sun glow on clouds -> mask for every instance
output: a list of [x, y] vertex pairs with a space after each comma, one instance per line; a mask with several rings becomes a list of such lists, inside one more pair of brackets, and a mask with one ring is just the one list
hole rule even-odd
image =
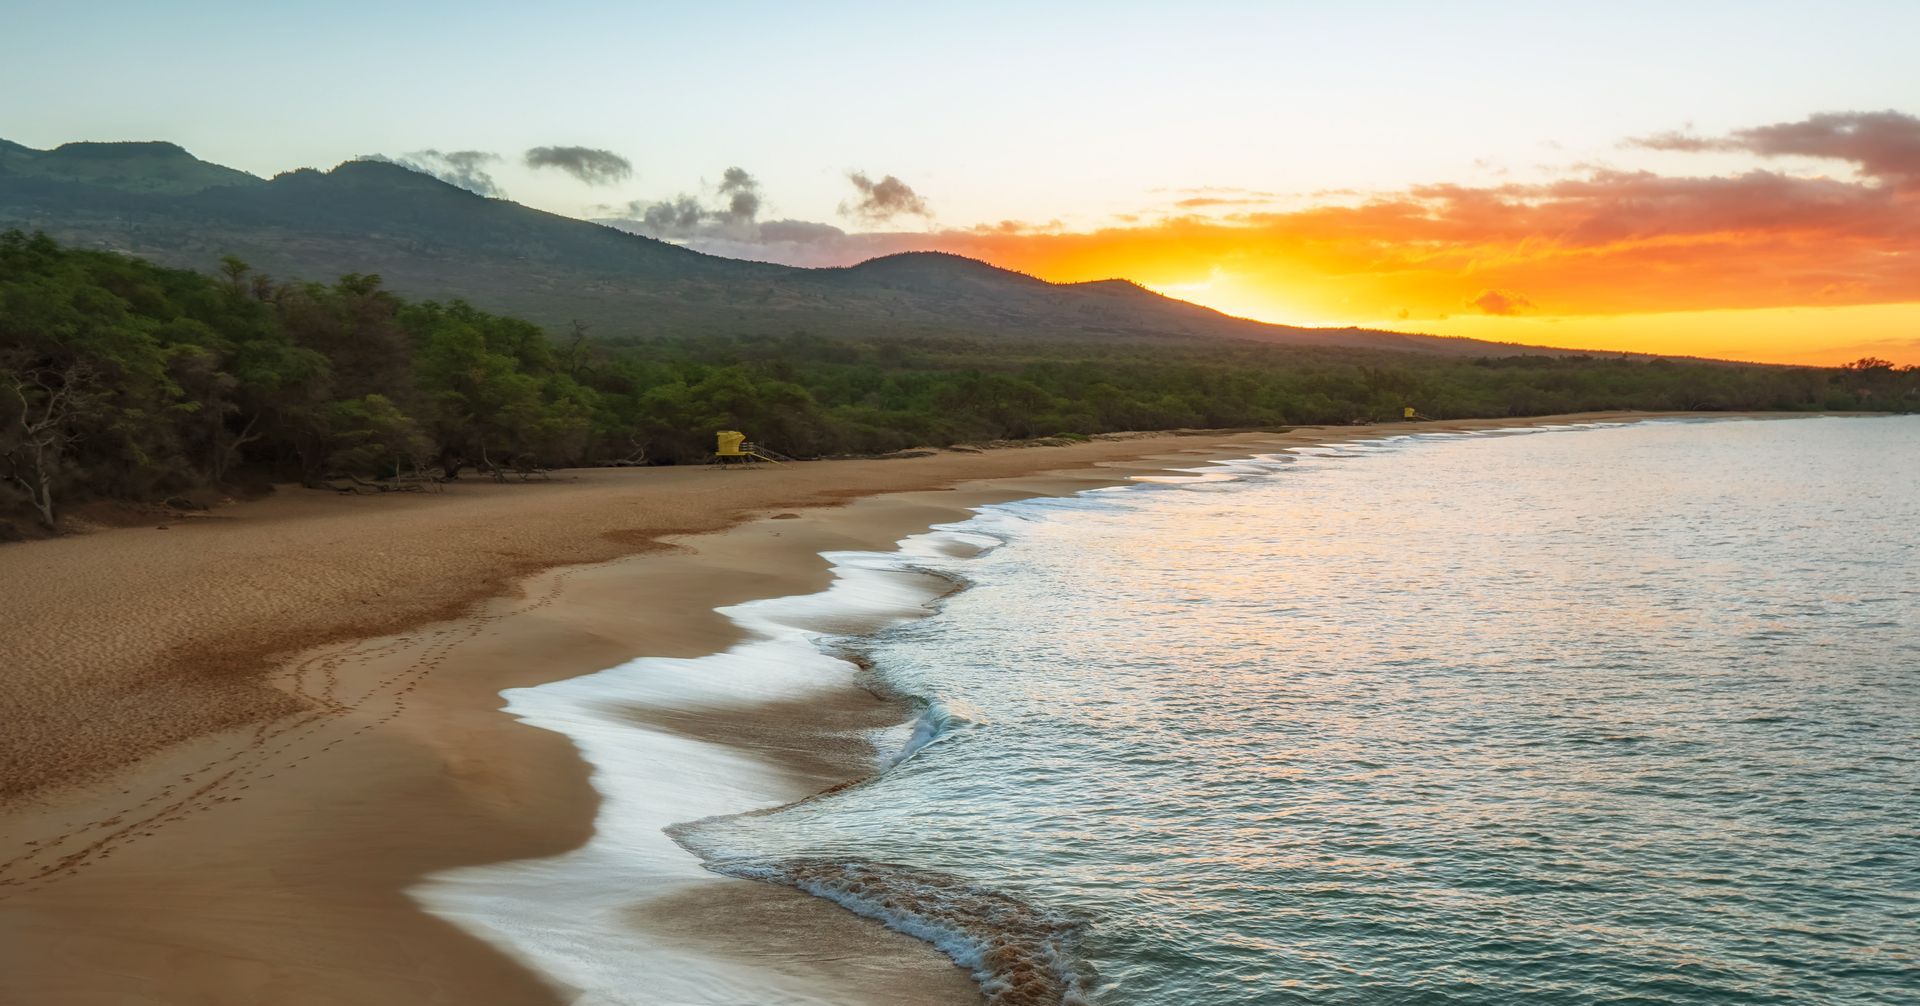
[[[1561, 346], [1699, 355], [1777, 362], [1838, 364], [1865, 354], [1920, 363], [1920, 118], [1892, 111], [1830, 114], [1707, 137], [1668, 133], [1622, 142], [1660, 157], [1745, 158], [1732, 174], [1686, 175], [1590, 167], [1544, 181], [1429, 185], [1380, 194], [1328, 192], [1312, 201], [1240, 189], [1165, 190], [1158, 206], [1091, 230], [1004, 225], [909, 234], [846, 235], [849, 262], [886, 250], [930, 249], [957, 252], [1060, 283], [1119, 278], [1233, 314], [1278, 323], [1365, 326]], [[810, 265], [837, 257], [832, 249], [815, 248]]]
[[1613, 242], [1598, 248], [1558, 247], [1539, 240], [1461, 249], [1420, 242], [1404, 253], [1387, 246], [1316, 248], [1313, 242], [1238, 225], [1185, 223], [1036, 241], [948, 244], [943, 246], [1062, 283], [1125, 275], [1158, 292], [1240, 316], [1281, 324], [1370, 327], [1569, 348], [1679, 354], [1770, 362], [1832, 365], [1867, 355], [1920, 364], [1920, 277], [1900, 276], [1904, 253], [1849, 250], [1843, 243], [1812, 241], [1803, 248], [1767, 248], [1745, 234], [1708, 242]]
[[[1502, 311], [1469, 308], [1432, 318], [1414, 319], [1410, 313], [1367, 314], [1350, 311], [1325, 315], [1303, 306], [1312, 299], [1290, 295], [1290, 288], [1253, 282], [1215, 265], [1199, 280], [1141, 283], [1155, 292], [1210, 307], [1231, 315], [1279, 324], [1326, 327], [1355, 326], [1560, 348], [1685, 355], [1807, 365], [1831, 365], [1873, 355], [1900, 363], [1920, 363], [1920, 303], [1693, 310], [1615, 314], [1543, 316], [1518, 305]], [[1485, 294], [1512, 297], [1489, 289]]]

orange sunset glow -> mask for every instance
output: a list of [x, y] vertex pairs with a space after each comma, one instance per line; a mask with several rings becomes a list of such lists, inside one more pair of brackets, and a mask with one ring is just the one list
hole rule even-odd
[[[1548, 182], [1479, 187], [1436, 185], [1364, 197], [1346, 204], [1272, 210], [1264, 193], [1183, 200], [1159, 218], [1081, 232], [1003, 226], [932, 234], [929, 244], [1061, 283], [1119, 277], [1233, 314], [1279, 323], [1370, 326], [1552, 346], [1671, 353], [1789, 363], [1836, 364], [1865, 355], [1920, 363], [1920, 118], [1888, 112], [1822, 116], [1715, 137], [1664, 135], [1629, 141], [1631, 147], [1682, 152], [1735, 151], [1757, 162], [1737, 174], [1692, 177], [1600, 168]], [[1791, 158], [1794, 170], [1771, 162]]]
[[1424, 1002], [1495, 1006], [1919, 1006], [1920, 769], [1920, 0], [848, 2], [108, 2], [11, 4], [0, 116], [0, 1006], [750, 1006], [1255, 1006]]

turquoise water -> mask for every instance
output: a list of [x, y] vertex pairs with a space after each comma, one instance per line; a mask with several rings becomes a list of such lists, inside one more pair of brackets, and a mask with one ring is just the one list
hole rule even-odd
[[994, 507], [949, 534], [950, 549], [902, 561], [966, 581], [933, 615], [859, 642], [881, 680], [925, 703], [939, 739], [868, 783], [775, 813], [714, 823], [705, 839], [739, 872], [794, 883], [939, 942], [986, 976], [992, 1001], [1120, 1004], [1917, 1003], [1920, 985], [1920, 417], [1654, 424], [1522, 434], [1408, 438], [1250, 460], [1195, 478]]

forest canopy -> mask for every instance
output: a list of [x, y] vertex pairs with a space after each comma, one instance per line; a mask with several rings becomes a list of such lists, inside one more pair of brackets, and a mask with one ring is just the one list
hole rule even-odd
[[243, 481], [296, 481], [430, 469], [449, 478], [480, 462], [572, 466], [643, 455], [655, 464], [703, 461], [717, 429], [739, 429], [793, 457], [886, 453], [913, 446], [1137, 430], [1331, 424], [1394, 418], [1407, 406], [1433, 418], [1525, 416], [1588, 410], [1909, 410], [1920, 406], [1920, 374], [1873, 359], [1830, 370], [1660, 359], [1527, 355], [1470, 359], [1378, 350], [1290, 347], [1192, 339], [1112, 345], [1004, 340], [836, 338], [830, 333], [603, 340], [580, 328], [558, 333], [459, 303], [409, 302], [384, 289], [378, 275], [350, 274], [330, 284], [278, 282], [229, 257], [218, 276], [165, 268], [113, 253], [62, 248], [47, 236], [0, 233], [0, 510], [26, 511], [51, 528], [65, 502], [93, 498], [145, 500]]

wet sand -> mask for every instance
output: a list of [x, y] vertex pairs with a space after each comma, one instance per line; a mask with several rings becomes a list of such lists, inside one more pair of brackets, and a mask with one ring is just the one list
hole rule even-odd
[[[0, 1001], [79, 1003], [532, 1003], [573, 1001], [574, 993], [421, 909], [405, 892], [429, 874], [462, 866], [559, 854], [590, 836], [597, 797], [570, 742], [502, 715], [500, 691], [589, 673], [640, 656], [703, 656], [733, 643], [737, 629], [714, 608], [750, 599], [813, 592], [828, 582], [823, 550], [876, 548], [988, 502], [1072, 491], [1198, 461], [1382, 433], [1358, 427], [1272, 434], [1169, 436], [903, 459], [809, 463], [746, 471], [642, 469], [574, 471], [553, 484], [461, 485], [442, 495], [345, 497], [295, 490], [190, 521], [0, 548], [0, 716]], [[639, 870], [631, 884], [636, 934], [660, 945], [662, 966], [696, 960], [791, 1002], [977, 1002], [968, 978], [930, 948], [792, 891], [718, 877], [657, 892]], [[765, 708], [636, 709], [634, 725], [708, 743], [746, 736], [737, 758], [763, 769], [765, 800], [797, 799], [855, 774], [862, 752], [820, 743], [821, 730], [781, 730]], [[821, 693], [819, 723], [869, 722], [892, 712], [849, 680]], [[1510, 426], [1503, 421], [1384, 427], [1387, 433]], [[662, 764], [663, 781], [701, 767]]]

